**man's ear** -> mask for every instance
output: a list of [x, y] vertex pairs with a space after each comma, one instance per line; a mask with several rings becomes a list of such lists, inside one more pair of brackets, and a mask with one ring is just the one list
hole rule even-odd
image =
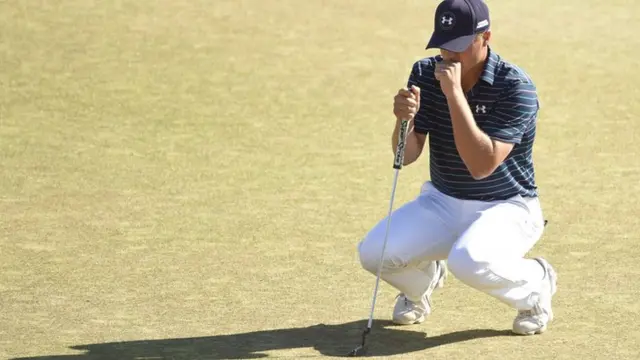
[[489, 43], [491, 36], [491, 32], [492, 31], [488, 30], [484, 32], [482, 37], [483, 39], [483, 46], [489, 45], [487, 44]]

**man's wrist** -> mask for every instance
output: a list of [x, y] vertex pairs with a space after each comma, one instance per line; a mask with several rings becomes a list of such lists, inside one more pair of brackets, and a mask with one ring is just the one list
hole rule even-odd
[[450, 89], [445, 95], [448, 99], [451, 98], [456, 98], [460, 96], [465, 97], [464, 93], [461, 86], [459, 85], [453, 85]]

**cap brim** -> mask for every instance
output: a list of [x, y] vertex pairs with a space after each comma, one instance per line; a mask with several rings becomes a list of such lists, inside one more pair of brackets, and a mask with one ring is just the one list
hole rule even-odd
[[443, 36], [440, 34], [433, 34], [426, 48], [426, 49], [430, 49], [434, 48], [443, 49], [453, 52], [462, 52], [468, 48], [471, 44], [476, 36], [475, 34], [452, 38]]

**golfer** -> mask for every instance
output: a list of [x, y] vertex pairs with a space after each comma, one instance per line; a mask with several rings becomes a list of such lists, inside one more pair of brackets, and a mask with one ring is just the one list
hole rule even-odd
[[[430, 180], [424, 183], [418, 196], [393, 212], [387, 245], [382, 263], [381, 279], [399, 291], [392, 317], [396, 324], [421, 323], [432, 310], [431, 297], [434, 290], [442, 286], [448, 271], [461, 281], [509, 306], [517, 313], [512, 325], [514, 333], [528, 335], [543, 333], [553, 317], [551, 302], [556, 289], [556, 274], [550, 264], [542, 258], [528, 259], [524, 257], [540, 238], [545, 227], [535, 179], [532, 156], [539, 105], [535, 85], [523, 70], [504, 59], [489, 46], [491, 37], [489, 10], [483, 0], [444, 0], [435, 11], [435, 27], [427, 47], [440, 49], [440, 55], [423, 59], [415, 63], [410, 73], [407, 88], [399, 90], [394, 99], [395, 129], [392, 136], [392, 149], [396, 150], [401, 119], [410, 119], [403, 165], [414, 163], [423, 151], [428, 135], [429, 147]], [[386, 229], [386, 219], [381, 219], [358, 245], [360, 261], [364, 268], [376, 276]]]

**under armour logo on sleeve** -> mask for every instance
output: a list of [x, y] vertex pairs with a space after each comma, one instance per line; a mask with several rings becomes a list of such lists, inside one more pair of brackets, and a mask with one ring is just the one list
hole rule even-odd
[[476, 114], [481, 114], [479, 113], [486, 114], [486, 105], [476, 105], [476, 106], [475, 110]]

